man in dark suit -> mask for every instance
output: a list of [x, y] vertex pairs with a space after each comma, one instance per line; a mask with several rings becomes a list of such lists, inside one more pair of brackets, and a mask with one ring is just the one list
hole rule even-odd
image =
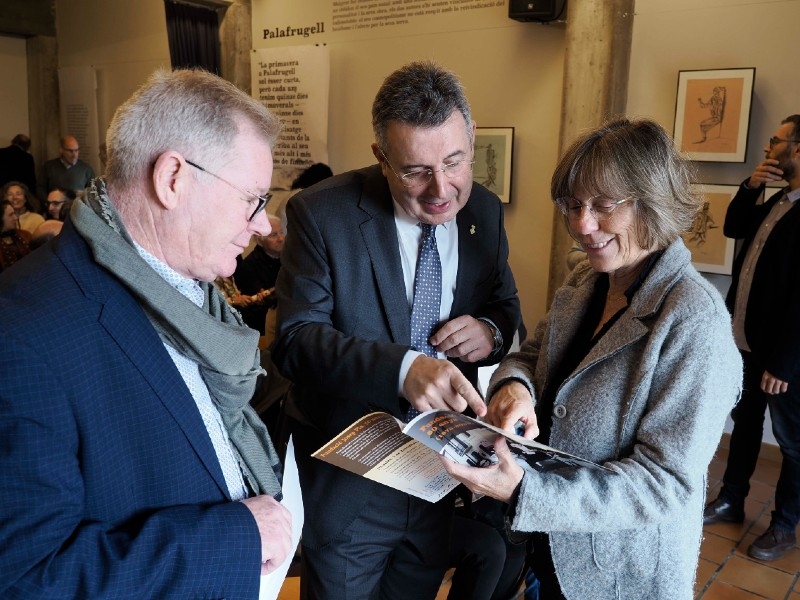
[[[795, 529], [800, 519], [800, 317], [796, 308], [800, 303], [800, 172], [800, 114], [785, 118], [764, 150], [767, 157], [742, 184], [727, 211], [723, 233], [728, 237], [742, 239], [743, 245], [736, 259], [727, 304], [732, 313], [734, 334], [744, 362], [744, 382], [742, 398], [732, 412], [734, 422], [727, 465], [719, 497], [707, 505], [704, 514], [704, 524], [719, 522], [742, 522], [745, 516], [744, 503], [759, 454], [766, 408], [770, 410], [774, 434], [783, 456], [770, 527], [748, 547], [748, 555], [759, 560], [777, 560], [795, 546]], [[766, 183], [782, 181], [789, 183], [763, 203], [758, 203]]]
[[264, 212], [272, 171], [271, 151], [280, 123], [263, 106], [224, 80], [200, 70], [157, 71], [116, 113], [108, 130], [109, 160], [106, 179], [95, 179], [84, 198], [76, 201], [61, 234], [0, 281], [0, 504], [0, 595], [4, 598], [259, 598], [260, 574], [274, 570], [291, 553], [290, 514], [280, 502], [279, 464], [264, 427], [248, 404], [258, 373], [257, 333], [246, 327], [209, 282], [234, 272], [237, 257], [253, 235], [270, 233]]
[[[288, 233], [277, 286], [279, 327], [272, 357], [282, 373], [294, 382], [289, 410], [296, 416], [295, 436], [306, 514], [302, 542], [301, 596], [308, 599], [435, 598], [447, 565], [452, 497], [433, 505], [309, 457], [311, 453], [362, 415], [378, 409], [406, 419], [409, 409], [442, 408], [486, 414], [484, 403], [474, 387], [479, 366], [495, 363], [507, 350], [520, 323], [520, 308], [513, 277], [507, 262], [508, 245], [503, 223], [502, 205], [496, 196], [472, 181], [474, 125], [462, 88], [455, 75], [430, 62], [410, 63], [386, 78], [373, 103], [374, 155], [379, 164], [324, 180], [290, 198], [287, 208]], [[428, 331], [430, 337], [412, 346], [411, 317], [413, 310], [422, 225], [435, 225], [433, 232], [441, 265], [440, 302], [436, 307], [438, 326]]]
[[17, 181], [26, 184], [31, 193], [37, 193], [34, 159], [29, 152], [31, 141], [26, 134], [17, 134], [12, 140], [10, 146], [0, 149], [0, 186], [12, 181]]

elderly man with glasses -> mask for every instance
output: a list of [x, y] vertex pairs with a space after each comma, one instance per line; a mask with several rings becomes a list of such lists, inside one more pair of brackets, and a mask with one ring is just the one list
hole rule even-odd
[[385, 80], [373, 103], [374, 154], [378, 164], [329, 178], [292, 196], [287, 205], [288, 232], [277, 287], [279, 325], [272, 356], [280, 371], [293, 382], [289, 412], [296, 417], [294, 432], [306, 513], [302, 544], [301, 596], [314, 599], [405, 598], [418, 600], [435, 597], [447, 567], [452, 498], [433, 505], [313, 458], [309, 455], [357, 419], [376, 409], [407, 419], [415, 411], [438, 408], [486, 414], [485, 404], [475, 388], [478, 366], [496, 363], [507, 352], [521, 319], [515, 283], [507, 261], [508, 245], [503, 223], [503, 209], [498, 197], [472, 180], [474, 125], [463, 89], [454, 74], [430, 62], [405, 65]]
[[[725, 236], [744, 240], [736, 259], [727, 304], [733, 315], [734, 336], [744, 361], [744, 390], [742, 398], [731, 414], [734, 422], [727, 465], [718, 497], [706, 506], [704, 520], [706, 524], [721, 522], [743, 523], [746, 515], [745, 499], [750, 491], [749, 481], [755, 470], [760, 449], [766, 409], [769, 405], [773, 431], [783, 456], [770, 525], [747, 549], [748, 556], [767, 561], [779, 559], [796, 545], [795, 529], [800, 519], [800, 313], [796, 310], [800, 303], [800, 176], [800, 114], [794, 114], [783, 120], [764, 150], [766, 157], [743, 183], [728, 208], [724, 228]], [[766, 185], [781, 181], [788, 183], [760, 204]]]
[[[234, 272], [237, 258], [253, 236], [271, 233], [265, 212], [273, 165], [271, 152], [280, 129], [279, 120], [255, 100], [230, 83], [201, 70], [158, 71], [116, 112], [107, 134], [109, 158], [105, 177], [93, 180], [84, 198], [77, 199], [60, 235], [9, 276], [0, 276], [0, 413], [0, 500], [4, 521], [0, 533], [1, 598], [259, 598], [260, 576], [272, 572], [293, 553], [290, 512], [282, 505], [281, 464], [263, 424], [249, 404], [260, 373], [258, 333], [247, 327], [210, 282]], [[42, 356], [61, 357], [42, 369]]]

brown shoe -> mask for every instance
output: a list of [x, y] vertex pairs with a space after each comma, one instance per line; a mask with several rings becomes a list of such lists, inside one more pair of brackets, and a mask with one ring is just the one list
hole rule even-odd
[[721, 498], [718, 498], [706, 505], [703, 515], [703, 524], [708, 525], [719, 522], [743, 523], [745, 515], [743, 506], [731, 503]]
[[795, 546], [796, 540], [795, 533], [796, 532], [771, 525], [768, 529], [749, 546], [747, 553], [750, 557], [765, 561], [771, 561], [779, 559]]

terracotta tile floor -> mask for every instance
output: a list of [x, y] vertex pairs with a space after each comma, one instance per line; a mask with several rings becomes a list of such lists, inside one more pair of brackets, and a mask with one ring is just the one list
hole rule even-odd
[[[697, 574], [695, 600], [739, 600], [758, 599], [781, 600], [800, 600], [800, 548], [796, 547], [780, 560], [768, 563], [754, 560], [746, 556], [747, 546], [768, 527], [773, 503], [774, 487], [777, 480], [780, 464], [780, 454], [775, 446], [765, 446], [751, 484], [751, 491], [746, 503], [746, 518], [743, 524], [715, 524], [705, 528]], [[709, 469], [708, 498], [715, 498], [719, 489], [727, 457], [727, 434], [723, 440]], [[297, 600], [299, 596], [299, 577], [289, 577], [285, 582], [278, 600]], [[447, 577], [436, 600], [446, 600], [449, 582]]]

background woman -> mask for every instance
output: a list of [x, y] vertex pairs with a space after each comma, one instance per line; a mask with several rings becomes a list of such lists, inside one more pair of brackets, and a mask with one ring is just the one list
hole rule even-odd
[[508, 430], [521, 420], [526, 436], [605, 465], [611, 472], [579, 468], [543, 473], [524, 469], [512, 459], [503, 440], [496, 443], [499, 465], [481, 469], [445, 462], [450, 473], [474, 490], [508, 502], [510, 529], [531, 533], [532, 563], [541, 585], [541, 598], [691, 599], [699, 551], [707, 468], [722, 434], [725, 418], [741, 392], [741, 362], [732, 338], [729, 315], [718, 292], [692, 268], [690, 254], [680, 236], [690, 227], [701, 202], [691, 191], [687, 164], [677, 155], [670, 137], [655, 121], [622, 119], [585, 134], [573, 144], [556, 167], [550, 190], [571, 234], [587, 254], [553, 298], [550, 312], [518, 353], [506, 356], [490, 381], [488, 420]]
[[36, 208], [38, 202], [25, 184], [16, 181], [12, 181], [5, 184], [2, 189], [2, 198], [10, 203], [18, 217], [20, 228], [32, 234], [36, 227], [44, 221], [44, 217], [36, 212]]
[[0, 203], [0, 208], [2, 212], [2, 229], [0, 229], [0, 271], [5, 270], [24, 256], [28, 254], [31, 235], [26, 231], [19, 229], [19, 221], [14, 209], [9, 202], [2, 200]]

